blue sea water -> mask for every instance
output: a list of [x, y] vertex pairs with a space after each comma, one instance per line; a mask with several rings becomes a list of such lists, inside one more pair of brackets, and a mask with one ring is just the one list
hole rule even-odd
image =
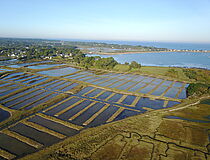
[[[114, 57], [119, 63], [123, 63], [127, 62], [136, 61], [141, 64], [147, 66], [162, 66], [169, 67], [167, 66], [176, 67], [198, 68], [201, 68], [210, 69], [210, 53], [204, 53], [184, 52], [166, 52], [162, 53], [145, 53], [113, 55], [99, 55], [102, 57]], [[120, 44], [133, 45], [152, 46], [162, 48], [175, 49], [179, 50], [183, 49], [196, 50], [210, 50], [210, 43], [185, 43], [163, 42], [156, 42], [134, 41], [117, 41], [95, 40], [68, 40], [70, 41], [74, 41], [93, 42], [98, 42], [112, 44]], [[96, 55], [92, 55], [90, 56], [94, 56]]]
[[[130, 41], [110, 41], [110, 43], [119, 44], [135, 45], [150, 46], [161, 48], [176, 49], [181, 50], [182, 48], [182, 50], [186, 49], [193, 50], [210, 50], [210, 42], [209, 44], [207, 43], [183, 43], [167, 42], [146, 42]], [[106, 42], [109, 43], [109, 41]]]
[[[145, 66], [160, 66], [167, 67], [169, 66], [174, 67], [178, 67], [197, 68], [201, 68], [210, 69], [210, 53], [204, 53], [184, 52], [163, 52], [161, 53], [140, 53], [130, 54], [110, 55], [99, 55], [102, 57], [112, 57], [117, 61], [120, 63], [130, 62], [135, 61]], [[92, 56], [97, 56], [95, 55], [89, 55]]]
[[90, 42], [96, 42], [112, 44], [127, 45], [134, 45], [151, 46], [161, 48], [175, 49], [182, 50], [180, 49], [199, 50], [210, 50], [210, 43], [189, 43], [171, 42], [167, 42], [145, 41], [122, 41], [104, 40], [87, 40], [69, 39], [63, 39], [61, 40], [73, 41]]

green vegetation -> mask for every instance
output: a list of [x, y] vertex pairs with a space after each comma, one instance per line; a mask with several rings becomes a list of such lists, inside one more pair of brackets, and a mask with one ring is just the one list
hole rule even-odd
[[[202, 119], [208, 115], [209, 111], [209, 107], [205, 105], [194, 105], [187, 108], [180, 108], [188, 104], [176, 106], [181, 110], [170, 111], [170, 108], [168, 108], [134, 116], [129, 118], [93, 128], [87, 129], [74, 136], [70, 137], [59, 143], [44, 149], [38, 152], [22, 158], [22, 160], [36, 160], [40, 159], [57, 160], [82, 159], [80, 160], [111, 159], [121, 159], [120, 155], [125, 155], [125, 159], [132, 160], [146, 159], [154, 158], [157, 159], [166, 153], [166, 159], [183, 159], [183, 157], [188, 157], [191, 159], [205, 159], [205, 155], [202, 153], [208, 153], [208, 133], [209, 125], [206, 123], [198, 123], [180, 120], [178, 119], [168, 119], [163, 117], [170, 115], [193, 119]], [[153, 154], [154, 149], [157, 151]]]
[[[6, 55], [12, 54], [17, 55], [19, 59], [24, 60], [46, 59], [46, 58], [66, 63], [71, 63], [72, 65], [81, 67], [87, 69], [92, 69], [111, 70], [121, 72], [131, 72], [140, 73], [158, 76], [170, 77], [170, 79], [182, 80], [195, 83], [201, 83], [201, 84], [194, 84], [190, 85], [188, 91], [188, 95], [199, 94], [206, 94], [206, 87], [210, 86], [208, 84], [210, 80], [210, 73], [208, 70], [196, 69], [173, 68], [163, 67], [144, 67], [146, 66], [141, 67], [141, 65], [134, 61], [130, 63], [121, 64], [119, 63], [111, 57], [107, 58], [102, 58], [99, 56], [92, 57], [88, 56], [75, 46], [69, 46], [70, 43], [62, 44], [57, 44], [56, 42], [52, 41], [44, 43], [46, 41], [34, 41], [26, 43], [26, 42], [22, 43], [18, 41], [15, 45], [11, 45], [3, 43], [2, 42], [0, 50], [2, 54], [6, 53]], [[205, 87], [200, 85], [206, 83]]]
[[[201, 151], [207, 155], [208, 136], [209, 124], [202, 124], [184, 121], [180, 121], [177, 119], [169, 119], [163, 118], [169, 115], [178, 116], [191, 119], [206, 120], [209, 112], [209, 108], [207, 104], [197, 104], [202, 94], [210, 94], [210, 71], [198, 69], [173, 68], [167, 67], [146, 67], [141, 65], [134, 61], [130, 63], [120, 64], [112, 58], [91, 57], [87, 56], [78, 48], [77, 43], [58, 43], [58, 41], [48, 41], [44, 40], [36, 41], [37, 40], [13, 41], [16, 45], [11, 45], [11, 40], [7, 42], [2, 43], [0, 50], [3, 55], [7, 56], [12, 53], [22, 60], [49, 59], [55, 60], [83, 68], [92, 69], [99, 73], [113, 70], [119, 72], [132, 72], [138, 74], [143, 74], [152, 75], [159, 78], [163, 77], [166, 79], [183, 80], [191, 83], [187, 89], [188, 95], [194, 97], [183, 100], [181, 104], [174, 106], [173, 109], [169, 108], [164, 108], [161, 110], [151, 111], [125, 119], [94, 128], [83, 130], [78, 134], [36, 153], [22, 158], [25, 159], [49, 159], [53, 160], [60, 159], [124, 159], [128, 159], [135, 160], [140, 159], [163, 158], [163, 154], [168, 159], [181, 159], [187, 155], [190, 159], [202, 158]], [[58, 102], [63, 99], [69, 97], [69, 93], [75, 94], [87, 85], [85, 82], [81, 82], [80, 84], [66, 94], [61, 94], [46, 102], [30, 110], [22, 110], [11, 111], [12, 116], [6, 120], [0, 123], [1, 128], [5, 128], [19, 121], [35, 128], [42, 130], [35, 124], [28, 122], [27, 119], [41, 110]], [[82, 129], [67, 122], [64, 122], [57, 118], [38, 113], [37, 115], [66, 126], [78, 130]], [[15, 133], [15, 138], [30, 143], [33, 147], [38, 144]], [[47, 129], [43, 129], [43, 132], [49, 133], [60, 138], [66, 137]], [[93, 47], [97, 46], [102, 47], [107, 47], [107, 44], [90, 43]], [[117, 48], [130, 47], [123, 45], [108, 45]], [[17, 71], [31, 71], [23, 67]], [[121, 94], [120, 90], [110, 89], [110, 90]], [[16, 92], [16, 94], [29, 88], [25, 88]], [[7, 129], [2, 133], [11, 134]], [[67, 108], [58, 114], [66, 113]], [[121, 93], [125, 93], [133, 94], [132, 92], [126, 91]], [[75, 79], [70, 82], [77, 82]], [[102, 111], [97, 113], [99, 115]], [[6, 107], [0, 106], [1, 108]], [[155, 98], [151, 96], [150, 98]], [[198, 155], [201, 157], [196, 157]]]
[[[127, 45], [109, 44], [105, 43], [85, 42], [79, 42], [65, 41], [55, 40], [35, 39], [31, 39], [9, 38], [0, 38], [0, 59], [4, 59], [15, 58], [23, 60], [38, 59], [61, 57], [63, 58], [75, 56], [75, 54], [84, 53], [94, 53], [109, 52], [113, 52], [117, 51], [118, 52], [139, 51], [165, 51], [168, 49], [162, 48], [160, 48], [144, 46], [139, 45], [137, 46]], [[94, 48], [93, 50], [91, 49]]]
[[[82, 43], [76, 42], [78, 43], [70, 42], [53, 41], [45, 40], [41, 40], [19, 39], [0, 39], [0, 56], [16, 58], [23, 61], [47, 59], [57, 60], [62, 61], [66, 61], [73, 64], [87, 69], [92, 68], [111, 70], [119, 63], [111, 57], [107, 58], [101, 58], [100, 56], [92, 57], [86, 56], [77, 46], [78, 44], [91, 45], [89, 46], [96, 45], [102, 47], [102, 46], [117, 47], [117, 46], [120, 48], [125, 47], [129, 47], [126, 45], [110, 45], [103, 43], [86, 43], [80, 42]], [[142, 66], [141, 65], [134, 61], [130, 63], [130, 68], [139, 68]], [[151, 50], [150, 46], [145, 48], [150, 48]], [[137, 48], [140, 47], [139, 45]]]
[[206, 70], [198, 69], [185, 69], [185, 70], [183, 69], [185, 75], [190, 79], [196, 80], [194, 81], [197, 83], [192, 83], [188, 86], [187, 91], [188, 96], [196, 95], [209, 94], [210, 92], [210, 71]]
[[95, 67], [101, 69], [113, 69], [115, 65], [119, 64], [117, 63], [119, 62], [115, 61], [113, 57], [108, 57], [110, 58], [100, 58], [95, 61]]
[[178, 71], [174, 69], [168, 69], [167, 73], [166, 74], [167, 76], [177, 78], [178, 76]]
[[191, 79], [195, 79], [196, 80], [197, 79], [197, 75], [196, 71], [188, 69], [184, 70], [183, 70], [186, 76], [190, 78]]
[[[197, 104], [197, 105], [187, 108], [182, 109], [181, 111], [173, 112], [168, 115], [173, 116], [183, 117], [191, 120], [198, 120], [209, 121], [208, 117], [208, 113], [210, 113], [210, 106], [206, 104]], [[206, 127], [208, 127], [208, 124], [203, 123], [202, 125], [202, 123], [199, 125]], [[202, 100], [205, 101], [207, 100]]]
[[[71, 63], [84, 68], [89, 69], [89, 68], [96, 69], [109, 70], [113, 70], [122, 72], [126, 72], [131, 70], [132, 69], [140, 69], [141, 67], [141, 65], [134, 61], [131, 62], [131, 64], [127, 63], [125, 64], [121, 64], [116, 61], [113, 57], [103, 58], [102, 58], [99, 56], [87, 56], [84, 54], [80, 52], [76, 54], [74, 54], [72, 59], [65, 59], [65, 61], [70, 62], [72, 62]], [[62, 61], [62, 59], [59, 60]]]
[[70, 45], [75, 46], [81, 49], [83, 53], [96, 53], [94, 54], [101, 53], [118, 53], [135, 52], [140, 52], [157, 51], [168, 51], [168, 49], [164, 48], [160, 48], [149, 46], [135, 45], [128, 45], [110, 44], [106, 43], [88, 42], [81, 42], [69, 41], [65, 41], [64, 44], [66, 45]]
[[114, 60], [115, 59], [111, 57], [107, 58], [102, 58], [98, 56], [94, 57], [89, 57], [84, 54], [81, 53], [77, 53], [79, 54], [74, 55], [72, 59], [66, 60], [81, 67], [83, 67], [87, 69], [91, 67], [94, 68], [110, 70], [114, 68], [114, 66], [118, 64], [118, 62]]
[[196, 95], [209, 94], [210, 94], [210, 85], [199, 83], [192, 83], [188, 86], [187, 91], [188, 96]]
[[[184, 73], [182, 68], [175, 67], [171, 68], [172, 67], [167, 67], [151, 66], [141, 66], [141, 67], [136, 73], [144, 74], [154, 76], [162, 78], [160, 77], [162, 77], [174, 80], [187, 81], [187, 82], [194, 81], [194, 80], [189, 79]], [[172, 75], [172, 76], [170, 75], [169, 77], [168, 71], [169, 73], [172, 68], [175, 71], [176, 75], [177, 76]]]
[[127, 63], [127, 62], [124, 64], [118, 64], [112, 69], [119, 72], [130, 72], [128, 71], [135, 72], [140, 71], [141, 66], [142, 65], [136, 62], [137, 61], [132, 61], [131, 64]]
[[210, 74], [209, 70], [199, 69], [183, 69], [183, 70], [185, 74], [189, 79], [193, 79], [197, 81], [198, 82], [208, 84], [210, 81]]
[[129, 65], [125, 64], [118, 64], [113, 68], [115, 71], [124, 72], [128, 72], [131, 68]]
[[136, 61], [132, 61], [130, 65], [130, 67], [136, 69], [140, 69], [141, 68], [141, 64], [137, 63]]

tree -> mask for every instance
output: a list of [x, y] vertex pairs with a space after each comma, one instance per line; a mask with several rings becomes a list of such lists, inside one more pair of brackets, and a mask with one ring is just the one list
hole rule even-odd
[[82, 62], [84, 66], [88, 67], [89, 65], [89, 67], [94, 65], [95, 61], [95, 57], [85, 57]]
[[74, 61], [79, 64], [84, 60], [85, 56], [85, 54], [84, 54], [78, 53], [80, 54], [75, 54], [77, 55], [73, 56]]
[[187, 88], [187, 95], [190, 96], [195, 95], [193, 94], [197, 95], [200, 95], [208, 93], [209, 95], [210, 91], [210, 85], [208, 84], [197, 83], [194, 83], [190, 84]]
[[109, 58], [102, 58], [98, 60], [95, 61], [95, 66], [102, 69], [111, 69], [116, 65], [119, 63], [113, 59], [115, 58], [111, 57], [107, 57]]
[[132, 61], [130, 65], [131, 68], [135, 68], [136, 69], [141, 68], [141, 64], [137, 63], [136, 61]]

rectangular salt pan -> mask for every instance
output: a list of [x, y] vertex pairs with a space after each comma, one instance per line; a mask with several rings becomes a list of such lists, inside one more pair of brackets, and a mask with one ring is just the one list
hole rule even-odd
[[68, 68], [63, 68], [51, 70], [43, 71], [37, 73], [42, 74], [50, 76], [62, 76], [70, 74], [78, 71], [79, 70], [71, 67], [66, 67]]

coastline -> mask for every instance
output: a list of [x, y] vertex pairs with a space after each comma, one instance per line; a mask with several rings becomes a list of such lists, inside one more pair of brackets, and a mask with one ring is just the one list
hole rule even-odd
[[[182, 54], [186, 54], [190, 53], [189, 57], [189, 58], [191, 57], [190, 55], [194, 55], [193, 58], [196, 61], [195, 56], [203, 55], [203, 54], [208, 58], [204, 60], [209, 60], [210, 56], [209, 55], [210, 51], [206, 52], [195, 52], [185, 51], [187, 52], [181, 51], [156, 51], [152, 52], [126, 52], [106, 53], [104, 52], [96, 54], [92, 53], [93, 54], [88, 54], [88, 56], [96, 56], [113, 57], [120, 63], [130, 62], [128, 61], [130, 60], [129, 58], [130, 56], [135, 59], [136, 56], [146, 56], [147, 57], [151, 55], [149, 54], [145, 54], [143, 55], [143, 53], [150, 53], [155, 56], [157, 52], [157, 55], [161, 54], [166, 56], [171, 54], [180, 55], [179, 57], [181, 57], [178, 59], [183, 59]], [[170, 67], [189, 68], [194, 68], [201, 69], [210, 70], [209, 64], [203, 63], [194, 63], [190, 61], [187, 61], [183, 63], [180, 63], [179, 61], [175, 63], [156, 63], [156, 61], [146, 61], [144, 64], [143, 61], [145, 58], [142, 61], [142, 62], [136, 59], [139, 64], [140, 62], [142, 66], [146, 66], [161, 67]], [[167, 52], [165, 55], [164, 52]], [[128, 60], [127, 58], [128, 55]], [[153, 53], [155, 54], [152, 54]]]
[[88, 53], [89, 55], [93, 54], [94, 56], [94, 54], [103, 55], [113, 55], [128, 54], [135, 54], [140, 53], [138, 54], [147, 53], [157, 53], [172, 52], [182, 52], [197, 53], [210, 53], [210, 49], [209, 51], [186, 51], [182, 50], [184, 51], [139, 51], [125, 52], [104, 52], [92, 53]]

